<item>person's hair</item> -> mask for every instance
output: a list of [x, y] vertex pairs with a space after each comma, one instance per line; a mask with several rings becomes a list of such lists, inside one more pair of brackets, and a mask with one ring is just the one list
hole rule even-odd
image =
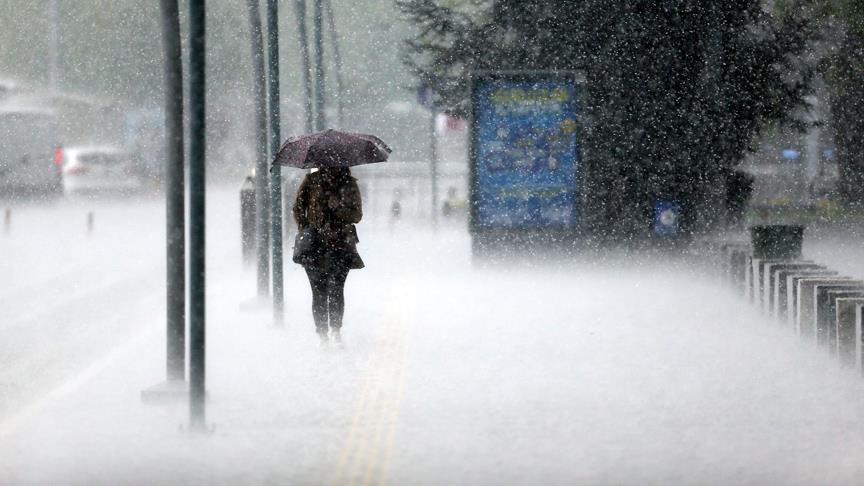
[[323, 177], [333, 182], [338, 182], [347, 181], [351, 177], [351, 173], [349, 167], [327, 167], [320, 169]]

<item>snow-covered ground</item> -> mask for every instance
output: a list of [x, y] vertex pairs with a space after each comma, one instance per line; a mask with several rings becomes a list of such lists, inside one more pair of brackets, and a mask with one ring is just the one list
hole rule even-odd
[[[858, 484], [864, 480], [864, 381], [759, 315], [712, 279], [656, 257], [586, 255], [580, 261], [478, 268], [470, 264], [469, 237], [459, 225], [445, 225], [436, 232], [405, 223], [390, 227], [383, 216], [360, 224], [360, 249], [368, 268], [348, 275], [344, 350], [317, 350], [305, 276], [293, 263], [286, 266], [287, 327], [273, 328], [268, 309], [254, 306], [255, 277], [240, 264], [236, 190], [221, 188], [211, 191], [208, 251], [208, 420], [214, 432], [203, 436], [186, 432], [186, 405], [142, 405], [139, 392], [164, 378], [164, 213], [160, 200], [64, 204], [16, 209], [10, 233], [0, 238], [0, 303], [0, 483], [91, 484], [678, 484]], [[91, 209], [95, 215], [94, 232], [88, 236], [84, 222]]]

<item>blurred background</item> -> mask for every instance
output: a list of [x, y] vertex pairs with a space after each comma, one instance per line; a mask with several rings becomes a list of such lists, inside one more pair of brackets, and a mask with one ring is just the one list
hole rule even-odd
[[[16, 13], [0, 20], [0, 130], [13, 136], [4, 136], [4, 161], [33, 148], [63, 166], [77, 157], [56, 148], [83, 149], [89, 153], [115, 152], [114, 158], [135, 158], [129, 165], [138, 175], [143, 189], [151, 191], [160, 189], [164, 167], [164, 103], [159, 2], [115, 1], [56, 1], [22, 2], [3, 0], [0, 9]], [[394, 173], [389, 176], [405, 180], [383, 190], [390, 194], [398, 188], [409, 204], [429, 189], [416, 183], [418, 176], [428, 179], [429, 111], [418, 104], [416, 84], [403, 60], [404, 43], [414, 29], [389, 1], [333, 1], [324, 25], [326, 94], [325, 108], [329, 127], [375, 133], [396, 148]], [[255, 163], [255, 133], [249, 13], [245, 2], [220, 0], [208, 2], [207, 79], [208, 180], [240, 183]], [[281, 105], [283, 138], [305, 132], [304, 91], [295, 2], [284, 2], [281, 12]], [[441, 188], [442, 195], [454, 183], [465, 198], [465, 126], [442, 115], [437, 126], [446, 143], [441, 143], [441, 178], [454, 180]], [[21, 184], [5, 184], [0, 173], [0, 190], [8, 199], [17, 200], [23, 185], [46, 183], [35, 192], [57, 192], [61, 183], [50, 174], [34, 179], [16, 177]], [[181, 1], [181, 22], [185, 50], [186, 7]], [[338, 75], [334, 48], [340, 50]], [[308, 32], [312, 32], [311, 5], [308, 17]], [[64, 191], [75, 193], [77, 185]]]
[[[376, 133], [397, 148], [394, 159], [411, 167], [396, 168], [410, 200], [422, 198], [416, 178], [428, 177], [429, 143], [428, 110], [421, 102], [438, 107], [442, 184], [438, 184], [442, 201], [448, 191], [466, 200], [466, 143], [464, 74], [471, 69], [568, 68], [588, 72], [590, 101], [585, 113], [585, 164], [603, 207], [588, 205], [593, 232], [624, 215], [624, 239], [650, 231], [650, 210], [656, 198], [697, 199], [709, 191], [687, 186], [701, 176], [723, 186], [734, 169], [753, 178], [746, 213], [752, 220], [841, 217], [862, 203], [861, 82], [862, 8], [852, 0], [775, 0], [703, 10], [689, 18], [674, 17], [675, 8], [691, 8], [681, 0], [664, 13], [647, 2], [615, 17], [620, 2], [579, 2], [562, 6], [555, 2], [429, 1], [331, 1], [324, 20], [325, 108], [329, 127]], [[51, 0], [31, 2], [0, 0], [0, 8], [15, 14], [0, 18], [0, 105], [2, 130], [41, 131], [38, 143], [4, 136], [5, 151], [12, 155], [35, 143], [59, 165], [68, 162], [56, 147], [84, 147], [97, 154], [110, 149], [136, 158], [131, 165], [147, 189], [159, 189], [163, 167], [162, 61], [158, 4], [128, 0], [75, 2]], [[213, 180], [240, 181], [254, 164], [253, 84], [248, 9], [244, 2], [212, 0], [208, 3], [208, 164]], [[638, 86], [653, 86], [647, 66], [638, 63], [624, 43], [625, 37], [680, 40], [687, 22], [699, 33], [698, 54], [710, 67], [697, 76], [713, 76], [712, 69], [720, 69], [722, 82], [691, 99], [679, 98], [690, 82], [661, 74], [659, 95], [634, 96], [623, 81], [634, 75]], [[285, 137], [305, 132], [303, 69], [295, 2], [284, 2], [281, 18], [282, 127]], [[675, 124], [688, 123], [687, 116], [669, 121], [679, 111], [708, 120], [738, 125], [738, 129], [700, 135], [689, 132], [691, 140], [676, 143]], [[645, 45], [645, 62], [659, 63], [667, 73], [687, 73], [685, 60], [668, 58], [675, 49]], [[600, 83], [616, 87], [619, 99], [630, 99], [631, 109], [615, 132], [609, 121], [617, 109], [611, 91], [592, 88]], [[605, 18], [617, 18], [618, 25], [634, 27], [613, 37], [589, 26]], [[706, 108], [714, 93], [719, 99], [736, 98], [751, 108], [743, 111], [727, 101]], [[506, 32], [523, 43], [480, 43]], [[439, 97], [430, 102], [417, 94], [424, 86], [434, 88]], [[694, 227], [714, 222], [693, 208]], [[724, 46], [715, 58], [709, 43], [716, 40]], [[746, 32], [757, 40], [731, 41]], [[625, 195], [644, 200], [632, 208]], [[726, 111], [712, 118], [706, 113], [716, 109]], [[717, 38], [711, 25], [726, 29]], [[312, 32], [312, 15], [307, 15], [307, 31]], [[633, 65], [629, 74], [621, 65]]]

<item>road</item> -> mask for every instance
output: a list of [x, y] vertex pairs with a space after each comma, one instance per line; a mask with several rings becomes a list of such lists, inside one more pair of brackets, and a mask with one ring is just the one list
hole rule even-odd
[[16, 277], [4, 281], [3, 358], [4, 407], [0, 425], [0, 482], [91, 484], [576, 484], [857, 484], [864, 478], [864, 388], [861, 379], [760, 316], [711, 278], [676, 260], [634, 255], [587, 254], [575, 261], [472, 267], [467, 234], [459, 224], [446, 224], [436, 232], [404, 222], [393, 227], [371, 215], [360, 227], [360, 250], [368, 267], [348, 276], [344, 350], [321, 350], [316, 347], [305, 277], [293, 264], [286, 269], [287, 326], [273, 327], [268, 309], [254, 303], [255, 276], [241, 268], [234, 192], [229, 188], [211, 192], [208, 258], [208, 421], [213, 433], [201, 436], [185, 432], [186, 405], [143, 406], [138, 393], [164, 376], [163, 219], [159, 200], [97, 205], [95, 231], [88, 237], [81, 222], [89, 204], [23, 209], [3, 241], [4, 271]]

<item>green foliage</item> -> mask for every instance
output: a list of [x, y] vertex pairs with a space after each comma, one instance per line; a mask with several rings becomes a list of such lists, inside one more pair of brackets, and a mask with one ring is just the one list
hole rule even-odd
[[[864, 82], [864, 4], [859, 0], [813, 0], [808, 11], [821, 33], [814, 49], [814, 56], [818, 58], [820, 66], [819, 73], [824, 81], [825, 89], [823, 96], [830, 107], [830, 115], [827, 120], [829, 129], [833, 139], [839, 175], [837, 187], [839, 193], [846, 203], [860, 207], [864, 206]], [[795, 7], [791, 0], [779, 0], [775, 7], [785, 10]]]
[[831, 2], [825, 2], [824, 7], [826, 13], [842, 22], [846, 31], [851, 34], [864, 37], [864, 4], [859, 0], [835, 0]]
[[584, 151], [593, 224], [595, 231], [621, 238], [647, 231], [655, 199], [674, 199], [684, 204], [688, 228], [708, 227], [721, 215], [724, 179], [744, 154], [753, 138], [769, 123], [796, 123], [810, 79], [810, 69], [800, 61], [811, 32], [805, 19], [794, 12], [769, 16], [755, 0], [704, 2], [693, 0], [652, 1], [592, 0], [561, 2], [550, 0], [503, 0], [483, 2], [483, 11], [470, 15], [432, 0], [399, 0], [395, 2], [419, 28], [419, 34], [407, 44], [406, 60], [421, 83], [436, 89], [442, 109], [464, 116], [468, 107], [467, 84], [471, 70], [525, 69], [578, 70], [585, 74], [588, 94], [585, 109]]
[[823, 61], [824, 75], [828, 89], [831, 111], [831, 118], [839, 176], [838, 189], [845, 201], [853, 205], [864, 206], [864, 82], [864, 4], [857, 0], [823, 0], [817, 3], [820, 23], [829, 47]]

